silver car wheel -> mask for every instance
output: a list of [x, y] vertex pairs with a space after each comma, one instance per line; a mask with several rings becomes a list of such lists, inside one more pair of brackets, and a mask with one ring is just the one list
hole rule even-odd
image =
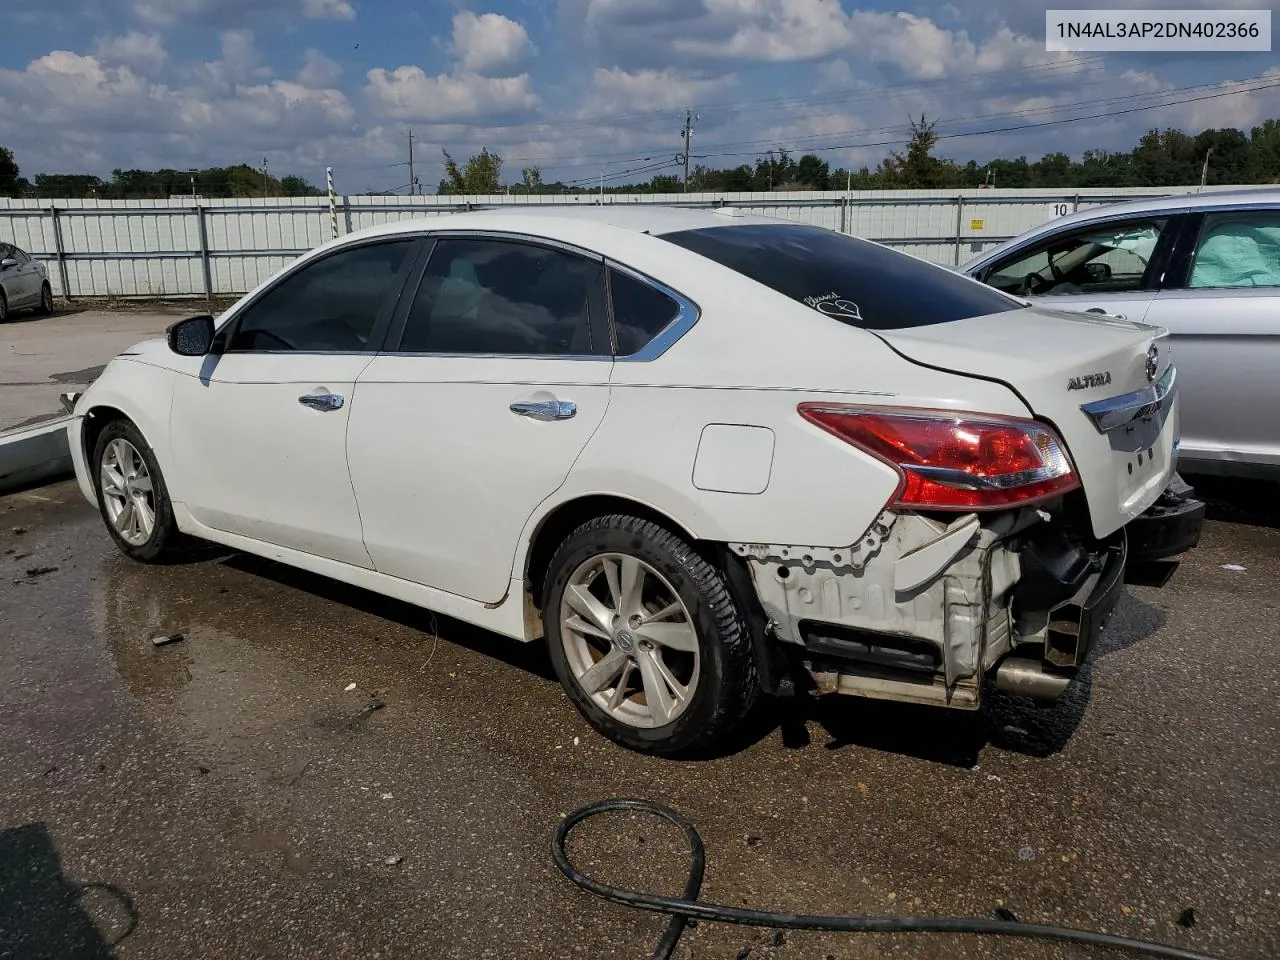
[[634, 727], [651, 728], [667, 725], [682, 715], [692, 702], [700, 677], [700, 655], [695, 623], [673, 586], [652, 565], [627, 554], [609, 553], [597, 555], [579, 565], [568, 580], [559, 612], [560, 636], [568, 665], [579, 687], [614, 720]]
[[145, 462], [137, 449], [125, 439], [117, 438], [105, 447], [100, 466], [100, 484], [104, 505], [110, 522], [120, 537], [133, 546], [141, 546], [151, 538], [156, 523], [153, 482]]
[[48, 285], [43, 285], [41, 293], [41, 311], [47, 314], [53, 312], [53, 297], [51, 289]]

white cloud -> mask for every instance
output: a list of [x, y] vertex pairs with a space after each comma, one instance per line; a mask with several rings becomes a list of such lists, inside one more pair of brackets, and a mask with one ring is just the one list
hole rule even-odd
[[244, 79], [252, 75], [259, 65], [259, 56], [255, 47], [252, 31], [246, 30], [230, 30], [222, 32], [220, 39], [222, 62], [225, 66], [229, 77], [236, 80]]
[[616, 67], [612, 68], [597, 68], [593, 73], [591, 86], [584, 102], [584, 114], [621, 113], [639, 108], [654, 110], [681, 108], [695, 104], [701, 99], [732, 86], [737, 78], [732, 74], [715, 77], [701, 77], [687, 75], [673, 68], [628, 71]]
[[675, 36], [673, 46], [676, 50], [687, 54], [779, 62], [819, 58], [847, 48], [852, 41], [851, 22], [838, 0], [702, 0], [710, 21], [734, 25], [728, 37], [703, 39]]
[[452, 23], [452, 49], [460, 71], [482, 74], [510, 73], [533, 49], [525, 27], [520, 23], [496, 13], [477, 14], [464, 10], [454, 15]]
[[380, 115], [400, 119], [440, 120], [467, 119], [533, 109], [540, 103], [532, 88], [528, 74], [496, 78], [472, 73], [428, 75], [418, 66], [401, 66], [392, 71], [380, 68], [368, 71], [366, 94]]
[[314, 20], [355, 20], [356, 12], [352, 5], [344, 0], [302, 0], [302, 13], [306, 18]]
[[95, 49], [96, 57], [103, 62], [128, 65], [146, 71], [155, 71], [164, 64], [168, 56], [157, 34], [147, 34], [131, 31], [124, 35], [104, 38], [99, 41]]
[[248, 21], [253, 15], [273, 11], [296, 15], [311, 20], [353, 20], [357, 16], [354, 7], [346, 0], [132, 0], [132, 9], [135, 16], [145, 22], [161, 25], [168, 25], [196, 17], [204, 17], [226, 25]]
[[1065, 65], [1079, 55], [1045, 53], [1043, 42], [1002, 27], [982, 42], [976, 44], [965, 30], [951, 30], [938, 26], [932, 19], [903, 12], [895, 13], [857, 11], [851, 16], [856, 49], [875, 63], [889, 64], [912, 79], [933, 79], [1057, 62]]
[[171, 24], [181, 19], [201, 13], [206, 6], [207, 0], [134, 0], [132, 5], [135, 16], [143, 21], [156, 24]]
[[336, 84], [342, 72], [342, 66], [319, 51], [310, 47], [305, 54], [304, 63], [298, 74], [298, 82], [305, 86], [313, 88], [330, 88]]

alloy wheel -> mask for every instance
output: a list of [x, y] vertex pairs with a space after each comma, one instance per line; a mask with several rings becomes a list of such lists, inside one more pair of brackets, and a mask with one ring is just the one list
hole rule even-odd
[[687, 710], [697, 689], [700, 671], [699, 644], [695, 625], [687, 607], [669, 581], [648, 563], [628, 554], [602, 553], [580, 564], [568, 580], [559, 612], [561, 642], [574, 679], [602, 710], [619, 722], [635, 727], [654, 728], [673, 722]]
[[132, 546], [141, 546], [150, 539], [155, 528], [156, 519], [153, 481], [145, 462], [138, 450], [127, 440], [118, 437], [106, 446], [100, 466], [100, 484], [108, 519], [119, 536]]

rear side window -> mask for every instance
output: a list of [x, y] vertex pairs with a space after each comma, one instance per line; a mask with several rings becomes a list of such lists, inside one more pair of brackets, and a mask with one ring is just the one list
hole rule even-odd
[[1195, 289], [1223, 289], [1265, 287], [1280, 287], [1280, 210], [1252, 212], [1211, 213], [1206, 216], [1186, 287]]
[[678, 303], [663, 292], [620, 271], [610, 270], [610, 281], [613, 315], [617, 341], [617, 355], [625, 357], [637, 353], [677, 317], [680, 308]]
[[713, 227], [665, 234], [661, 238], [722, 264], [832, 318], [859, 328], [887, 330], [949, 322], [1022, 308], [1022, 303], [955, 273], [876, 244], [820, 228], [803, 225], [783, 224]]

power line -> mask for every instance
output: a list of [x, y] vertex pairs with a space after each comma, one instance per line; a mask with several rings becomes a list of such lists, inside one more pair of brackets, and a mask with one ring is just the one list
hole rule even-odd
[[[1173, 106], [1260, 91], [1280, 87], [1280, 80], [1263, 84], [1164, 102], [1096, 113], [1082, 116], [1055, 119], [973, 131], [940, 134], [936, 139], [955, 139], [1034, 129], [1088, 120], [1109, 118]], [[810, 152], [821, 152], [877, 146], [896, 145], [910, 142], [910, 138], [866, 142], [854, 142], [808, 148]], [[728, 152], [699, 155], [699, 160], [720, 156], [740, 156], [755, 155], [755, 153]]]

